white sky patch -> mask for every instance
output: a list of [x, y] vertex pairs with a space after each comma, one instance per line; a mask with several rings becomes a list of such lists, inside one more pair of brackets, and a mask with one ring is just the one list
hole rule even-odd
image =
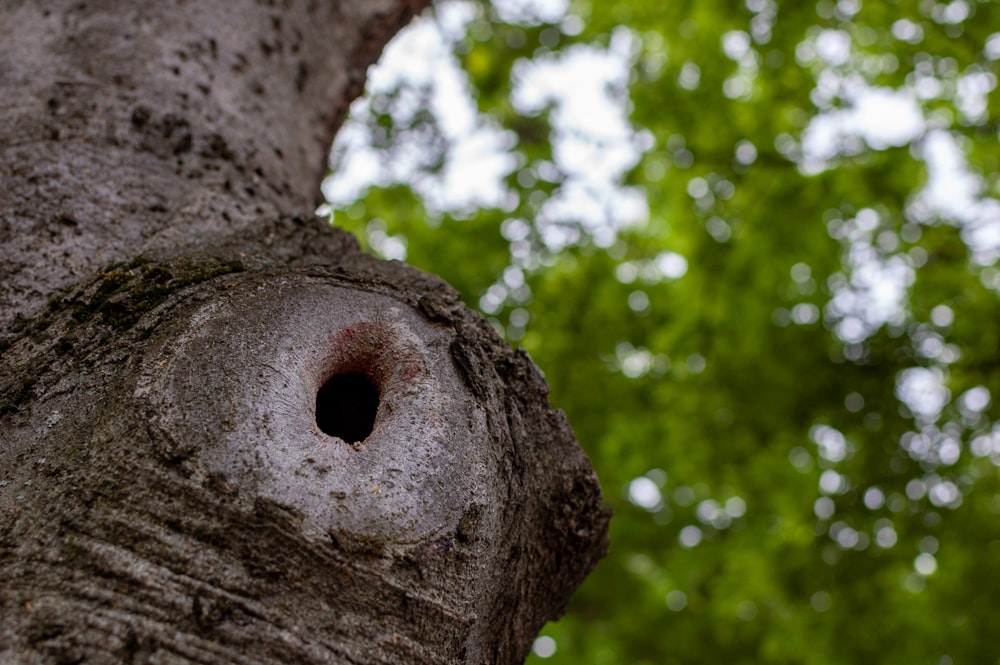
[[419, 85], [433, 83], [440, 73], [437, 69], [452, 56], [444, 38], [447, 33], [464, 34], [466, 24], [474, 18], [475, 10], [471, 4], [463, 2], [448, 2], [438, 6], [439, 20], [424, 16], [416, 19], [387, 44], [378, 64], [369, 69], [366, 86], [373, 95], [391, 91], [403, 81]]
[[932, 5], [931, 15], [936, 22], [954, 24], [960, 23], [968, 18], [971, 12], [968, 3], [964, 0], [952, 0], [951, 2], [945, 3], [936, 3]]
[[629, 485], [627, 494], [630, 501], [635, 505], [650, 511], [655, 510], [662, 505], [662, 496], [658, 486], [654, 481], [645, 476], [641, 476], [632, 480]]
[[831, 498], [825, 496], [817, 498], [814, 504], [814, 513], [819, 519], [824, 520], [828, 519], [834, 515], [836, 508], [835, 503]]
[[405, 237], [389, 235], [382, 220], [372, 219], [366, 226], [366, 237], [369, 244], [377, 253], [390, 260], [405, 260], [407, 253], [407, 245]]
[[[958, 508], [963, 503], [963, 495], [957, 484], [949, 479], [932, 472], [919, 479], [911, 480], [907, 485], [907, 495], [915, 501], [926, 497], [934, 507]], [[921, 540], [919, 547], [925, 553], [932, 554], [937, 552], [939, 544], [936, 538], [926, 537]], [[911, 485], [915, 491], [911, 495]]]
[[[941, 117], [924, 117], [922, 101], [939, 98], [948, 83], [954, 87], [954, 102], [964, 122], [981, 123], [986, 118], [988, 95], [998, 86], [995, 73], [972, 67], [963, 74], [936, 72], [928, 63], [919, 63], [907, 86], [897, 89], [870, 86], [862, 76], [837, 67], [848, 62], [850, 39], [843, 31], [824, 30], [813, 39], [800, 43], [798, 55], [803, 65], [819, 60], [828, 64], [817, 72], [813, 99], [820, 111], [810, 122], [802, 134], [800, 168], [806, 174], [818, 173], [830, 167], [830, 161], [837, 157], [858, 154], [867, 149], [879, 150], [913, 144], [928, 168], [928, 182], [907, 211], [912, 222], [929, 223], [935, 215], [961, 226], [964, 240], [980, 265], [991, 265], [1000, 259], [1000, 200], [984, 195], [985, 184], [981, 177], [971, 172], [963, 149], [955, 137], [945, 129]], [[898, 39], [912, 40], [918, 37], [909, 22], [897, 22], [892, 28]], [[988, 39], [985, 53], [1000, 52], [1000, 32]], [[836, 99], [842, 100], [846, 107], [833, 108]]]
[[878, 527], [875, 532], [875, 540], [877, 545], [884, 549], [892, 548], [896, 543], [898, 539], [897, 533], [891, 524], [887, 524]]
[[678, 539], [681, 545], [686, 548], [691, 548], [695, 547], [702, 542], [703, 537], [703, 533], [701, 529], [694, 525], [688, 525], [681, 529], [678, 536]]
[[817, 445], [820, 456], [829, 461], [835, 463], [843, 461], [849, 454], [850, 450], [848, 442], [841, 432], [827, 425], [814, 425], [810, 431], [810, 436]]
[[911, 210], [917, 214], [917, 221], [929, 221], [920, 217], [921, 211], [932, 212], [961, 226], [963, 239], [972, 251], [974, 260], [981, 265], [991, 265], [1000, 259], [1000, 201], [982, 196], [985, 185], [982, 178], [970, 171], [964, 152], [953, 135], [945, 130], [932, 130], [921, 145], [922, 153], [928, 168], [928, 181]]
[[[369, 71], [369, 94], [389, 93], [404, 83], [412, 88], [431, 90], [430, 108], [449, 147], [441, 171], [429, 175], [428, 150], [417, 143], [399, 146], [389, 160], [372, 148], [373, 137], [366, 125], [349, 120], [339, 134], [333, 150], [336, 172], [323, 183], [324, 195], [333, 207], [344, 207], [363, 195], [369, 186], [411, 182], [431, 211], [472, 212], [478, 207], [510, 208], [516, 201], [502, 181], [516, 167], [514, 135], [497, 129], [479, 114], [467, 91], [467, 78], [450, 51], [449, 41], [460, 37], [477, 10], [471, 3], [455, 0], [438, 5], [436, 19], [418, 18], [389, 43], [379, 63]], [[515, 64], [512, 101], [519, 111], [529, 114], [552, 108], [553, 171], [566, 177], [557, 189], [540, 206], [536, 221], [542, 240], [553, 252], [582, 241], [586, 234], [599, 246], [611, 246], [619, 229], [644, 221], [649, 216], [644, 192], [621, 184], [624, 174], [638, 162], [642, 151], [652, 148], [652, 137], [636, 135], [627, 118], [627, 82], [640, 45], [630, 30], [616, 29], [607, 49], [582, 45]], [[558, 21], [564, 17], [569, 5], [563, 0], [549, 0], [539, 3], [508, 0], [495, 4], [500, 16], [522, 25]], [[393, 114], [405, 121], [421, 107], [419, 97], [402, 95], [393, 107]], [[351, 114], [360, 117], [368, 113], [369, 98], [356, 101]]]
[[504, 22], [528, 25], [537, 25], [543, 23], [556, 23], [563, 19], [569, 8], [568, 0], [493, 0], [492, 4], [498, 15]]
[[986, 58], [992, 61], [1000, 59], [1000, 32], [998, 32], [990, 35], [987, 39], [984, 45], [984, 54]]
[[863, 502], [866, 507], [871, 510], [878, 510], [885, 504], [885, 496], [883, 491], [877, 487], [869, 487], [865, 492], [863, 496]]
[[641, 347], [637, 348], [627, 342], [621, 342], [616, 345], [615, 358], [612, 367], [623, 373], [626, 377], [636, 379], [651, 373], [655, 376], [661, 376], [670, 366], [670, 360], [663, 354], [654, 354], [647, 349]]
[[989, 406], [991, 401], [989, 390], [984, 386], [977, 386], [965, 392], [960, 399], [960, 407], [963, 411], [967, 411], [973, 413], [979, 413], [985, 410]]
[[868, 207], [859, 211], [853, 219], [847, 220], [840, 225], [837, 236], [845, 242], [846, 254], [843, 260], [850, 276], [831, 279], [832, 296], [825, 309], [826, 317], [835, 324], [835, 333], [848, 344], [861, 342], [886, 323], [901, 324], [905, 321], [908, 289], [915, 279], [915, 271], [905, 255], [885, 255], [876, 244], [875, 233], [881, 224], [878, 213]]
[[920, 137], [927, 129], [921, 108], [913, 93], [881, 87], [870, 87], [853, 78], [844, 93], [849, 103], [848, 108], [822, 111], [811, 120], [802, 135], [803, 170], [808, 173], [815, 173], [829, 168], [827, 162], [837, 156], [855, 154], [863, 150], [864, 145], [876, 150], [905, 145]]
[[842, 475], [832, 469], [827, 469], [822, 472], [818, 483], [820, 491], [826, 494], [832, 494], [841, 493], [847, 489], [848, 485], [846, 478]]
[[904, 18], [894, 22], [891, 28], [891, 32], [896, 39], [910, 43], [919, 43], [923, 38], [923, 30], [920, 25], [908, 19]]
[[551, 636], [540, 636], [534, 640], [532, 649], [536, 656], [540, 658], [550, 658], [557, 652], [557, 643]]
[[731, 31], [724, 34], [721, 39], [721, 45], [724, 52], [731, 60], [738, 62], [750, 52], [751, 48], [751, 39], [749, 33], [742, 31]]
[[950, 393], [945, 385], [943, 372], [938, 368], [929, 368], [917, 367], [903, 370], [897, 375], [896, 390], [897, 397], [916, 416], [931, 422], [938, 420], [942, 410], [950, 399]]
[[[861, 153], [865, 148], [879, 150], [913, 143], [914, 154], [926, 162], [929, 181], [908, 205], [907, 216], [911, 222], [933, 223], [935, 216], [958, 225], [975, 261], [987, 267], [1000, 259], [1000, 201], [984, 195], [985, 181], [969, 169], [964, 150], [951, 132], [933, 127], [940, 122], [924, 120], [920, 90], [909, 88], [898, 90], [868, 86], [859, 75], [846, 76], [828, 67], [817, 76], [817, 103], [828, 109], [817, 114], [803, 132], [800, 168], [805, 174], [824, 171], [836, 157]], [[837, 280], [825, 312], [839, 338], [850, 344], [861, 342], [886, 323], [899, 324], [905, 322], [907, 291], [915, 278], [914, 262], [904, 254], [888, 255], [899, 243], [893, 234], [881, 231], [878, 216], [873, 210], [866, 209], [840, 227], [837, 235], [845, 242], [845, 271], [848, 277]], [[996, 86], [995, 76], [982, 72], [973, 72], [958, 79], [956, 102], [966, 119], [980, 117], [985, 110], [985, 96]], [[839, 38], [828, 37], [826, 60], [836, 59], [831, 51], [840, 44]], [[830, 108], [831, 99], [842, 98], [851, 105], [847, 108]], [[928, 338], [927, 343], [944, 347], [939, 335], [936, 341]]]
[[[502, 180], [516, 165], [510, 150], [514, 143], [513, 137], [491, 126], [477, 111], [467, 89], [467, 77], [452, 54], [448, 41], [464, 34], [467, 23], [474, 18], [476, 9], [471, 3], [456, 0], [438, 5], [436, 18], [418, 17], [388, 44], [378, 64], [369, 69], [367, 87], [370, 95], [384, 94], [404, 85], [431, 90], [430, 109], [449, 145], [442, 173], [436, 178], [417, 177], [428, 156], [425, 146], [404, 144], [391, 160], [383, 160], [371, 146], [373, 137], [365, 124], [349, 119], [338, 134], [333, 150], [336, 171], [323, 182], [323, 193], [332, 206], [347, 205], [363, 195], [369, 186], [412, 181], [432, 210], [467, 211], [483, 206], [503, 206], [507, 197]], [[392, 110], [399, 120], [406, 121], [421, 107], [417, 96], [404, 97]], [[365, 96], [352, 104], [352, 115], [359, 117], [367, 114], [371, 99]]]
[[920, 575], [927, 576], [931, 575], [937, 570], [937, 562], [934, 556], [928, 553], [921, 553], [914, 559], [914, 568]]
[[864, 139], [867, 144], [876, 150], [905, 145], [922, 134], [925, 128], [921, 109], [909, 92], [879, 87], [867, 89], [855, 98], [852, 121], [855, 125], [857, 133]]
[[816, 38], [815, 43], [816, 54], [825, 62], [834, 66], [844, 65], [848, 62], [851, 52], [851, 39], [846, 31], [827, 29], [821, 31]]
[[996, 76], [991, 72], [975, 70], [959, 77], [956, 83], [956, 106], [968, 122], [979, 123], [987, 122], [987, 115], [988, 94], [996, 88], [997, 82]]
[[427, 193], [432, 208], [451, 210], [468, 210], [483, 206], [503, 206], [506, 202], [502, 180], [515, 166], [515, 160], [507, 151], [511, 145], [501, 134], [491, 129], [482, 129], [471, 133], [453, 143], [443, 174], [443, 187], [439, 190], [432, 190]]
[[639, 161], [641, 151], [626, 113], [628, 75], [633, 64], [638, 43], [630, 32], [620, 28], [613, 35], [608, 50], [586, 45], [574, 46], [562, 52], [516, 63], [513, 70], [514, 86], [511, 100], [518, 111], [531, 115], [551, 107], [553, 128], [552, 145], [555, 163], [566, 176], [566, 180], [540, 209], [538, 221], [543, 240], [555, 250], [578, 241], [579, 226], [592, 236], [598, 245], [609, 246], [618, 230], [648, 217], [645, 197], [640, 190], [620, 185], [623, 175]]
[[[324, 179], [321, 188], [326, 201], [335, 206], [349, 204], [361, 196], [368, 187], [383, 180], [380, 176], [381, 165], [377, 153], [370, 148], [370, 134], [365, 126], [358, 122], [349, 118], [339, 130], [332, 152], [340, 154], [339, 168], [330, 176]], [[366, 104], [355, 102], [352, 106], [352, 113], [359, 114]]]
[[665, 278], [670, 279], [678, 279], [687, 273], [688, 263], [686, 259], [681, 255], [671, 251], [665, 251], [656, 256], [655, 263], [656, 267]]
[[[961, 426], [953, 422], [947, 423], [940, 428], [933, 424], [940, 414], [940, 410], [924, 415], [917, 414], [917, 419], [920, 424], [919, 431], [905, 433], [900, 439], [900, 445], [911, 457], [929, 467], [952, 466], [960, 459], [963, 449], [961, 441]], [[941, 479], [931, 475], [926, 477], [926, 487], [944, 503], [950, 503], [958, 496], [949, 489], [954, 483], [942, 484]], [[919, 386], [920, 378], [911, 376], [904, 379], [913, 382], [909, 388], [898, 383], [902, 380], [898, 378], [897, 394], [901, 394], [905, 389], [915, 393], [928, 386]], [[933, 381], [935, 377], [931, 377], [930, 390], [934, 392], [943, 389], [945, 398], [950, 397], [946, 389], [934, 387]], [[929, 398], [932, 408], [935, 400], [941, 399], [941, 395], [934, 394]], [[929, 399], [924, 396], [917, 395], [916, 399]], [[932, 489], [940, 486], [937, 490]]]

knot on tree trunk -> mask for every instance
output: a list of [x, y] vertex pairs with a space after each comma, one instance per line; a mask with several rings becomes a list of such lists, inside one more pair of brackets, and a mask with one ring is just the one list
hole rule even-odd
[[546, 384], [525, 353], [512, 351], [481, 318], [465, 309], [450, 286], [401, 264], [387, 265], [349, 251], [338, 266], [276, 264], [242, 251], [240, 259], [137, 261], [107, 269], [96, 281], [53, 298], [48, 311], [8, 341], [5, 360], [18, 369], [0, 385], [4, 429], [14, 434], [0, 451], [0, 611], [0, 654], [62, 653], [123, 660], [125, 652], [172, 653], [201, 662], [278, 662], [518, 662], [542, 623], [560, 616], [570, 593], [604, 552], [607, 518], [595, 477], [562, 414], [547, 407]]
[[313, 271], [244, 279], [186, 316], [186, 323], [152, 339], [134, 395], [155, 430], [165, 458], [180, 462], [193, 455], [199, 471], [220, 475], [244, 493], [285, 506], [302, 516], [303, 530], [332, 538], [341, 547], [400, 554], [415, 544], [455, 534], [464, 513], [477, 510], [484, 532], [494, 533], [502, 498], [496, 481], [504, 456], [491, 443], [486, 411], [490, 405], [476, 403], [453, 360], [449, 346], [456, 340], [453, 328], [429, 323], [419, 311], [387, 295], [336, 284]]

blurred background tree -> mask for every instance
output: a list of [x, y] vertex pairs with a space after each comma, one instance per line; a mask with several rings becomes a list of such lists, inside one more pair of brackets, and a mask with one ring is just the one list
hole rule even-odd
[[998, 662], [1000, 626], [1000, 425], [993, 395], [1000, 394], [1000, 153], [997, 76], [1000, 48], [1000, 2], [977, 0], [818, 0], [635, 0], [631, 2], [444, 0], [391, 43], [334, 147], [323, 212], [385, 258], [399, 258], [449, 279], [511, 342], [528, 349], [552, 385], [552, 401], [567, 412], [615, 510], [609, 555], [578, 593], [565, 619], [545, 628], [531, 659], [556, 663], [754, 663], [943, 665]]

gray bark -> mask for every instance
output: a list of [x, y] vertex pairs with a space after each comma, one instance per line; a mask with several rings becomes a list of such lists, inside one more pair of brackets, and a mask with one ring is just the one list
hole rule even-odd
[[[333, 133], [383, 44], [421, 5], [423, 0], [127, 3], [14, 0], [0, 6], [0, 375], [0, 663], [515, 663], [523, 660], [540, 625], [561, 615], [571, 592], [605, 551], [608, 516], [593, 472], [562, 414], [548, 408], [546, 383], [525, 353], [513, 351], [438, 278], [360, 253], [354, 238], [304, 214], [313, 209]], [[358, 382], [330, 398], [320, 388], [338, 375]], [[363, 423], [364, 385], [374, 388], [374, 423]]]

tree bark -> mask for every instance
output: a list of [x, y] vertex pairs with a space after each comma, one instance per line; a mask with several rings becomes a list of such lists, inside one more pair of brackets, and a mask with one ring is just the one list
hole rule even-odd
[[332, 136], [384, 42], [422, 6], [423, 0], [126, 3], [17, 0], [0, 5], [0, 428], [0, 663], [511, 663], [523, 661], [541, 624], [561, 615], [570, 594], [605, 551], [608, 517], [595, 476], [561, 412], [548, 408], [546, 382], [524, 352], [514, 352], [438, 278], [360, 253], [354, 238], [311, 217]]

